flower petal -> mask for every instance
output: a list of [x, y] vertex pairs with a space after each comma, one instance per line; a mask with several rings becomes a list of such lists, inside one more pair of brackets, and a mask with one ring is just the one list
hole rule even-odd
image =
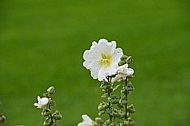
[[41, 101], [42, 105], [46, 105], [48, 102], [49, 101], [48, 98], [44, 97], [45, 98], [41, 98]]
[[38, 103], [34, 103], [34, 106], [38, 106]]
[[86, 67], [86, 69], [90, 69], [90, 67], [91, 61], [84, 61], [83, 64], [84, 67]]
[[116, 42], [115, 41], [109, 42], [105, 39], [100, 39], [99, 41], [99, 45], [100, 49], [98, 50], [101, 50], [102, 53], [108, 54], [112, 55], [114, 53], [116, 46]]
[[78, 126], [91, 126], [89, 124], [81, 123], [79, 123]]
[[116, 66], [115, 68], [116, 65], [114, 65], [110, 67], [102, 67], [99, 71], [98, 76], [98, 80], [101, 81], [104, 79], [106, 79], [106, 76], [115, 74], [117, 70]]
[[92, 126], [92, 122], [93, 122], [91, 118], [87, 115], [82, 115], [83, 121], [77, 125], [80, 126]]
[[97, 59], [101, 56], [96, 53], [94, 53], [90, 50], [85, 50], [85, 53], [84, 51], [83, 56], [84, 60], [90, 61], [99, 60]]
[[134, 70], [132, 68], [128, 68], [127, 73], [128, 76], [130, 76], [134, 74]]
[[89, 67], [90, 67], [91, 75], [93, 78], [93, 79], [97, 79], [98, 77], [99, 70], [100, 70], [102, 66], [98, 63], [100, 62], [92, 62]]
[[121, 57], [123, 56], [123, 52], [121, 48], [117, 48], [116, 50], [115, 48], [115, 51], [112, 56], [113, 63], [114, 62], [119, 62]]
[[40, 101], [41, 97], [40, 99], [40, 96], [37, 96], [37, 100]]
[[83, 120], [86, 122], [91, 123], [92, 121], [92, 119], [87, 115], [82, 115]]

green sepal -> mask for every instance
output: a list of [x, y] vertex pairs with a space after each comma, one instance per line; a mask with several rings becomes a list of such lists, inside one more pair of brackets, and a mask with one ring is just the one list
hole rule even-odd
[[99, 111], [98, 114], [99, 116], [105, 114], [105, 110], [101, 110], [103, 111]]
[[101, 97], [101, 98], [105, 98], [108, 97], [108, 93], [104, 93]]

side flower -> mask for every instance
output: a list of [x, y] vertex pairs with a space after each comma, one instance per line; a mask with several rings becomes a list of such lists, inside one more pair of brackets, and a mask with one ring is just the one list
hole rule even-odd
[[126, 77], [130, 77], [134, 74], [134, 70], [132, 68], [128, 68], [128, 64], [124, 64], [124, 65], [118, 67], [117, 70], [116, 76], [112, 79], [112, 83], [113, 83], [121, 79], [125, 79]]
[[49, 99], [45, 97], [41, 98], [40, 97], [40, 96], [37, 97], [38, 103], [34, 103], [34, 106], [37, 106], [37, 108], [43, 108], [47, 105], [49, 100], [47, 100]]
[[79, 126], [97, 126], [96, 122], [95, 122], [87, 115], [82, 115], [83, 122], [82, 120], [82, 122], [77, 125]]
[[97, 79], [100, 81], [106, 79], [106, 76], [115, 74], [117, 70], [118, 64], [118, 63], [120, 59], [123, 54], [123, 52], [121, 48], [116, 48], [116, 42], [114, 41], [109, 42], [105, 39], [100, 39], [98, 43], [94, 41], [93, 43], [92, 41], [92, 47], [91, 45], [90, 50], [86, 50], [83, 55], [84, 60], [83, 65], [85, 68], [90, 70], [91, 72], [91, 76], [94, 78], [92, 79]]

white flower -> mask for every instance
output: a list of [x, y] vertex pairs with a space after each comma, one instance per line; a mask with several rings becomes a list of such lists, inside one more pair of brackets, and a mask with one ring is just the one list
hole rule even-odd
[[116, 78], [115, 76], [112, 80], [112, 82], [118, 81], [118, 80], [123, 78], [123, 79], [127, 77], [128, 76], [132, 76], [134, 74], [134, 70], [132, 68], [128, 68], [128, 64], [124, 64], [124, 65], [118, 67], [117, 69]]
[[123, 52], [121, 48], [116, 48], [116, 42], [114, 41], [109, 42], [105, 39], [100, 39], [98, 43], [94, 41], [93, 43], [92, 41], [92, 45], [90, 49], [91, 50], [86, 50], [83, 55], [84, 60], [83, 65], [85, 67], [91, 71], [91, 77], [92, 75], [93, 79], [97, 79], [100, 81], [101, 81], [106, 78], [106, 76], [115, 74], [117, 70], [118, 64], [118, 63], [120, 60], [120, 58], [123, 54]]
[[83, 122], [82, 120], [82, 122], [77, 125], [79, 126], [96, 126], [97, 124], [93, 121], [92, 120], [88, 115], [82, 115]]
[[45, 97], [41, 98], [40, 97], [40, 96], [37, 97], [38, 103], [34, 103], [34, 106], [37, 106], [37, 108], [44, 108], [48, 103], [48, 98]]

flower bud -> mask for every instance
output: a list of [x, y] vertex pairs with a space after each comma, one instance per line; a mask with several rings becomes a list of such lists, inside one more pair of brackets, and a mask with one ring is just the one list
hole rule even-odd
[[120, 60], [122, 61], [119, 61], [118, 65], [121, 66], [127, 63], [125, 62], [127, 61]]
[[119, 117], [119, 114], [117, 109], [115, 108], [110, 108], [107, 112], [108, 114], [114, 117]]
[[103, 124], [104, 121], [99, 117], [96, 117], [95, 120], [96, 123], [99, 124]]
[[47, 116], [51, 114], [50, 110], [51, 111], [52, 110], [47, 109], [43, 109], [43, 111], [41, 113], [42, 116]]
[[133, 62], [131, 61], [133, 61], [131, 56], [129, 56], [123, 55], [120, 59], [119, 63], [117, 64], [120, 66], [124, 65], [125, 64], [129, 64]]
[[126, 61], [127, 61], [128, 56], [124, 55], [120, 58], [120, 60], [118, 64], [120, 66], [121, 66], [127, 63]]
[[135, 89], [133, 85], [131, 84], [130, 83], [127, 87], [128, 92], [129, 91], [133, 91]]
[[115, 97], [117, 96], [111, 96], [113, 97], [108, 97], [109, 102], [113, 104], [118, 104], [119, 102], [119, 98]]
[[127, 64], [131, 64], [133, 61], [132, 56], [128, 56], [126, 60]]
[[6, 119], [6, 118], [1, 112], [0, 114], [0, 125], [2, 125]]
[[125, 87], [123, 87], [120, 92], [125, 94], [127, 92]]
[[62, 118], [62, 116], [58, 110], [56, 110], [55, 113], [53, 113], [52, 117], [56, 120], [61, 120]]
[[134, 105], [132, 103], [131, 105], [127, 107], [127, 108], [129, 112], [130, 113], [134, 113], [135, 111]]
[[98, 114], [99, 115], [105, 114], [105, 110], [101, 110], [103, 111], [99, 111]]
[[53, 122], [52, 122], [50, 117], [46, 118], [43, 124], [45, 126], [51, 126]]
[[108, 126], [112, 123], [111, 122], [109, 119], [105, 121], [103, 125], [104, 126]]
[[120, 99], [119, 103], [123, 105], [127, 105], [128, 103], [127, 99]]
[[56, 105], [56, 102], [51, 99], [49, 99], [49, 105], [53, 107], [57, 106]]
[[134, 126], [135, 125], [135, 121], [130, 118], [128, 119], [130, 120], [124, 121], [124, 125], [129, 126]]
[[48, 88], [47, 91], [49, 94], [54, 94], [55, 93], [55, 89], [54, 86], [52, 86]]
[[127, 59], [129, 57], [125, 55], [123, 55], [120, 59], [120, 60], [124, 60], [123, 61]]
[[126, 113], [121, 111], [120, 110], [119, 115], [122, 119], [123, 118], [126, 116]]
[[101, 102], [98, 106], [98, 110], [101, 110], [99, 111], [107, 109], [109, 106], [109, 104], [104, 102]]

